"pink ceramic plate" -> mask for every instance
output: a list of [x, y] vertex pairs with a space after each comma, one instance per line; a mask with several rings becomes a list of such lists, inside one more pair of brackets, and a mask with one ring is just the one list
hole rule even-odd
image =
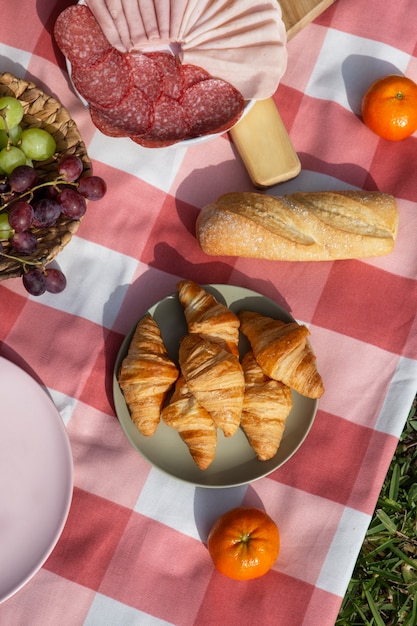
[[0, 357], [0, 556], [0, 602], [4, 601], [21, 588], [39, 570], [54, 548], [63, 529], [69, 510], [72, 494], [72, 457], [66, 430], [59, 413], [44, 389], [25, 372], [10, 361]]

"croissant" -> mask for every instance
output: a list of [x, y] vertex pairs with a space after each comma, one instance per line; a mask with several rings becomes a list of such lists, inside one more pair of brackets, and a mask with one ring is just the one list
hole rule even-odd
[[132, 420], [141, 433], [145, 436], [153, 435], [159, 423], [161, 410], [170, 389], [177, 379], [179, 374], [178, 369], [169, 357], [161, 335], [159, 327], [151, 315], [147, 314], [139, 321], [130, 344], [127, 355], [122, 362], [118, 376], [118, 381], [129, 409]]
[[179, 361], [181, 369], [190, 390], [195, 396], [198, 402], [210, 413], [216, 426], [221, 429], [226, 437], [233, 435], [239, 427], [243, 404], [244, 390], [244, 377], [241, 365], [237, 358], [219, 345], [192, 334], [188, 334], [181, 339], [179, 350]]
[[177, 284], [179, 300], [184, 308], [184, 312], [188, 327], [190, 333], [198, 334], [204, 338], [219, 344], [230, 351], [233, 355], [238, 356], [239, 329], [240, 323], [239, 318], [225, 305], [218, 302], [215, 297], [200, 286], [190, 280], [183, 280]]
[[316, 360], [307, 337], [310, 334], [308, 328], [295, 322], [287, 323], [250, 311], [240, 311], [239, 316], [241, 323], [241, 329], [248, 339], [258, 363], [269, 377], [282, 382], [302, 395], [312, 398], [320, 398], [324, 392], [323, 382], [316, 366]]
[[267, 377], [255, 359], [253, 351], [249, 350], [242, 359], [242, 366], [245, 378], [245, 391], [241, 422], [241, 426], [251, 446], [254, 450], [259, 460], [264, 461], [273, 457], [279, 448], [285, 428], [287, 418], [292, 408], [292, 396], [290, 388], [280, 382]]
[[181, 375], [176, 382], [175, 389], [169, 403], [162, 411], [162, 418], [165, 423], [176, 430], [188, 447], [191, 455], [198, 467], [202, 470], [207, 469], [212, 462], [215, 456], [217, 441], [217, 429], [211, 416], [197, 401], [195, 397], [190, 391], [185, 380], [184, 376]]

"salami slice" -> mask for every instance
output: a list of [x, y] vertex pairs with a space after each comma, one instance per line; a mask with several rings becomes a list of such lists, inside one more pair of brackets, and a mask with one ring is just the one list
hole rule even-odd
[[71, 5], [60, 13], [54, 25], [54, 36], [57, 44], [61, 51], [68, 59], [73, 67], [80, 67], [85, 68], [90, 67], [101, 61], [105, 57], [112, 47], [106, 38], [98, 23], [89, 8], [83, 5]]
[[143, 134], [149, 131], [154, 121], [154, 109], [148, 98], [144, 95], [142, 91], [136, 88], [132, 88], [119, 104], [113, 108], [101, 109], [101, 114], [100, 119], [103, 125], [105, 121], [124, 132], [123, 136], [138, 135]]
[[99, 108], [110, 108], [115, 106], [121, 102], [131, 88], [131, 84], [130, 69], [124, 55], [114, 48], [112, 48], [100, 63], [88, 68], [72, 67], [72, 80], [77, 91], [92, 105]]
[[135, 137], [135, 140], [143, 145], [147, 142], [154, 142], [158, 144], [168, 145], [182, 140], [188, 138], [189, 134], [189, 123], [183, 108], [176, 100], [163, 95], [154, 105], [154, 119], [153, 124], [149, 131], [142, 137]]
[[130, 68], [133, 85], [141, 90], [151, 101], [155, 101], [162, 93], [162, 75], [156, 62], [146, 54], [136, 53], [127, 53], [126, 55]]
[[168, 52], [150, 52], [143, 54], [155, 62], [161, 73], [162, 77], [162, 93], [167, 96], [177, 101], [183, 94], [184, 90], [184, 85], [181, 70], [181, 65], [178, 59], [172, 54]]
[[182, 106], [190, 124], [190, 136], [196, 137], [197, 136], [222, 132], [226, 130], [236, 123], [241, 116], [244, 108], [244, 99], [241, 93], [230, 84], [219, 79], [212, 78], [198, 82], [186, 90], [181, 100]]
[[184, 87], [184, 89], [187, 89], [193, 85], [206, 79], [211, 78], [211, 74], [204, 69], [198, 66], [190, 64], [183, 64], [180, 69], [182, 76]]
[[170, 146], [178, 143], [178, 140], [160, 140], [156, 139], [146, 138], [141, 135], [139, 136], [132, 136], [130, 137], [134, 142], [143, 147], [150, 148], [161, 148]]
[[105, 135], [111, 137], [128, 137], [129, 133], [125, 130], [121, 128], [116, 127], [113, 121], [109, 120], [107, 116], [104, 114], [102, 109], [98, 109], [93, 106], [90, 106], [89, 109], [91, 119], [96, 128], [101, 131]]

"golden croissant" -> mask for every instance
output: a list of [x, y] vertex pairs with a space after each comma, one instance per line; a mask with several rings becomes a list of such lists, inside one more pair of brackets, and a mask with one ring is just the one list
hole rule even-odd
[[263, 370], [269, 377], [282, 382], [302, 395], [312, 398], [320, 398], [324, 392], [323, 382], [316, 366], [316, 359], [308, 340], [309, 331], [307, 327], [294, 322], [287, 323], [250, 311], [240, 311], [239, 316], [241, 323], [241, 329], [248, 339], [257, 361]]
[[238, 357], [238, 351], [239, 331], [240, 321], [236, 314], [231, 311], [226, 305], [219, 303], [213, 295], [200, 286], [190, 280], [183, 280], [177, 284], [179, 300], [184, 308], [184, 313], [187, 323], [189, 332], [193, 334], [198, 334], [204, 338], [219, 344]]
[[245, 378], [245, 391], [241, 422], [241, 426], [251, 446], [255, 452], [259, 460], [263, 461], [271, 459], [276, 453], [281, 443], [287, 419], [292, 407], [292, 396], [290, 388], [278, 381], [269, 378], [258, 364], [250, 349], [241, 360]]
[[161, 411], [169, 390], [178, 378], [179, 372], [176, 366], [169, 357], [161, 335], [159, 327], [151, 315], [147, 314], [139, 321], [130, 344], [127, 355], [122, 362], [118, 376], [118, 381], [129, 409], [132, 420], [141, 433], [146, 436], [153, 435], [160, 421]]
[[188, 447], [191, 455], [198, 467], [203, 470], [207, 469], [212, 462], [215, 456], [217, 441], [217, 429], [211, 416], [198, 402], [195, 397], [190, 391], [184, 377], [181, 375], [176, 382], [175, 389], [168, 405], [164, 407], [162, 414], [162, 418], [165, 423], [176, 430]]
[[210, 414], [217, 427], [221, 429], [226, 437], [233, 435], [239, 427], [243, 403], [244, 391], [244, 377], [241, 365], [237, 358], [218, 344], [206, 340], [197, 335], [189, 334], [181, 339], [179, 351], [179, 361], [181, 369], [190, 390], [195, 396], [197, 400]]

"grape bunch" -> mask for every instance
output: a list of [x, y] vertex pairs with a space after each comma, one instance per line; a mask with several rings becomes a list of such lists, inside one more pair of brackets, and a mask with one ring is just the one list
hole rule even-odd
[[[71, 220], [80, 220], [86, 212], [87, 202], [101, 199], [106, 194], [106, 182], [98, 176], [83, 176], [84, 166], [80, 157], [74, 154], [56, 155], [56, 143], [54, 137], [42, 128], [22, 128], [23, 106], [17, 98], [5, 96], [0, 98], [0, 256], [20, 262], [23, 268], [23, 285], [30, 294], [38, 296], [45, 292], [58, 293], [65, 289], [66, 279], [60, 270], [45, 266], [41, 261], [32, 259], [32, 255], [36, 255], [40, 235], [55, 225], [58, 219], [62, 217]], [[33, 163], [45, 161], [56, 157], [56, 174], [53, 180], [42, 178]]]

